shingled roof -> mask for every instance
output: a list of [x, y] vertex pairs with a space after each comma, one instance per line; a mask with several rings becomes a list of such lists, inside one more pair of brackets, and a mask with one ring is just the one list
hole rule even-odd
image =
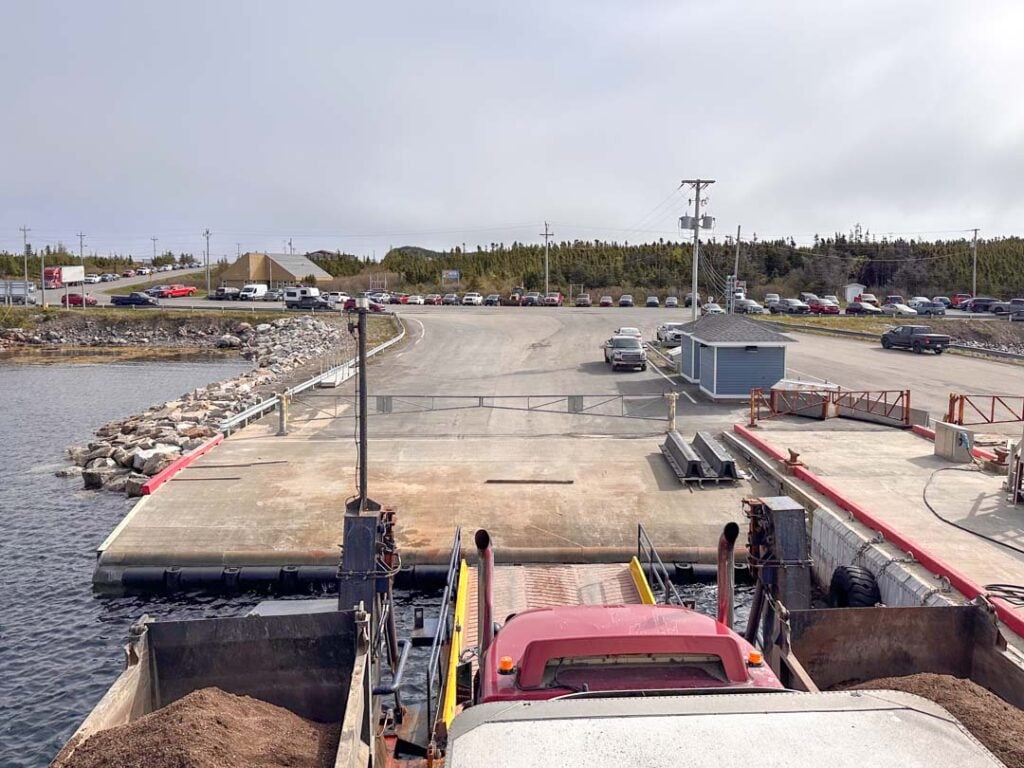
[[687, 323], [678, 330], [705, 344], [768, 343], [778, 344], [793, 342], [791, 338], [774, 330], [762, 322], [751, 320], [741, 315], [710, 315], [699, 318], [696, 322]]

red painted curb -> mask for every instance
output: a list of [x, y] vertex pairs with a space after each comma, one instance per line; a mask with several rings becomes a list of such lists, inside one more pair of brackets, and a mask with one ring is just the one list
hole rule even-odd
[[935, 430], [919, 425], [912, 425], [912, 431], [917, 434], [928, 439], [933, 440], [935, 439]]
[[218, 434], [191, 452], [180, 457], [159, 473], [150, 478], [142, 487], [141, 491], [142, 495], [150, 495], [162, 485], [201, 456], [207, 453], [213, 448], [224, 440], [224, 434]]
[[784, 461], [786, 457], [784, 454], [761, 438], [757, 436], [750, 428], [738, 424], [734, 424], [734, 432], [742, 437], [760, 450], [778, 461]]

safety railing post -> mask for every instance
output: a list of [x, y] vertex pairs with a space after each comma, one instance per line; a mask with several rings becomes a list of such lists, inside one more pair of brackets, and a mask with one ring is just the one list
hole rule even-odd
[[283, 392], [279, 397], [278, 403], [279, 423], [278, 436], [287, 436], [288, 432], [288, 406], [290, 398], [287, 392]]
[[668, 426], [667, 431], [671, 432], [676, 430], [676, 423], [677, 403], [679, 395], [675, 392], [670, 392], [665, 395], [668, 400]]

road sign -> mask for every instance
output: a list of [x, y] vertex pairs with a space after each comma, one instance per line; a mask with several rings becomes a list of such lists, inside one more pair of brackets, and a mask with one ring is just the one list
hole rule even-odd
[[458, 281], [460, 278], [460, 274], [459, 270], [443, 270], [442, 276], [444, 280], [453, 280]]

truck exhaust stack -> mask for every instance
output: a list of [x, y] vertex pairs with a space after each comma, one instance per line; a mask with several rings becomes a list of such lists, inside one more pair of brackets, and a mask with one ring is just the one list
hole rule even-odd
[[729, 628], [733, 628], [734, 612], [734, 553], [735, 543], [739, 534], [739, 527], [737, 523], [731, 522], [726, 524], [719, 539], [717, 558], [718, 569], [717, 580], [717, 620]]
[[479, 529], [475, 535], [475, 542], [478, 553], [478, 562], [477, 566], [478, 576], [478, 631], [479, 645], [478, 650], [479, 658], [483, 657], [493, 641], [494, 635], [493, 605], [492, 598], [494, 567], [494, 554], [489, 533], [484, 529]]

